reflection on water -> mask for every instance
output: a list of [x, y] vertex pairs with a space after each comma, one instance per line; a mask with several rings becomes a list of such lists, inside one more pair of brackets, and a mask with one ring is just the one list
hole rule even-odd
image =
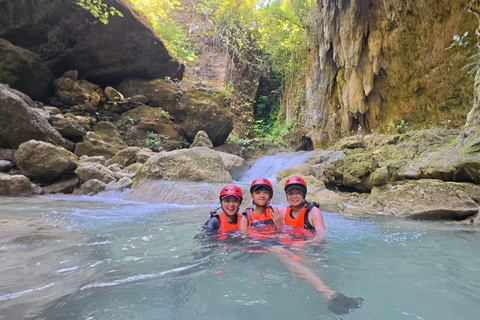
[[[284, 243], [274, 240], [270, 242], [251, 240], [242, 236], [233, 236], [221, 241], [202, 232], [201, 225], [208, 219], [211, 206], [187, 206], [130, 202], [116, 198], [88, 197], [74, 197], [52, 198], [41, 197], [28, 199], [2, 198], [2, 213], [32, 218], [40, 218], [57, 228], [39, 230], [33, 237], [11, 235], [11, 241], [0, 246], [0, 319], [254, 319], [338, 319], [327, 308], [327, 304], [309, 282], [292, 274], [271, 251], [257, 249]], [[285, 245], [304, 265], [309, 268], [331, 288], [346, 295], [364, 298], [363, 307], [341, 317], [345, 319], [475, 319], [480, 309], [477, 302], [480, 289], [478, 270], [480, 234], [473, 228], [432, 222], [423, 222], [385, 217], [367, 217], [349, 218], [333, 213], [324, 213], [329, 237], [324, 241], [303, 246]]]

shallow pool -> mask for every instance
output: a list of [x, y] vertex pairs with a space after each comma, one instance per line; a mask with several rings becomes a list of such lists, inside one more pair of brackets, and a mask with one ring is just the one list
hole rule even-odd
[[169, 204], [151, 204], [100, 197], [33, 198], [1, 198], [1, 213], [43, 219], [59, 227], [32, 237], [20, 237], [0, 247], [0, 319], [215, 319], [427, 319], [477, 319], [480, 311], [478, 300], [480, 293], [480, 232], [473, 227], [433, 222], [423, 222], [378, 216], [347, 217], [334, 213], [323, 213], [329, 236], [326, 240], [301, 246], [283, 246], [294, 253], [296, 260], [309, 269], [330, 288], [351, 297], [364, 298], [363, 307], [340, 316], [328, 310], [327, 303], [309, 281], [293, 273], [269, 250], [255, 250], [264, 246], [242, 236], [232, 236], [222, 241], [205, 235], [201, 228], [215, 205], [190, 206]]

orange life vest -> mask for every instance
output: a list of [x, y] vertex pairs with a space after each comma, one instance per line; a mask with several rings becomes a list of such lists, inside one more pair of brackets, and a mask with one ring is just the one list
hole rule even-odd
[[263, 214], [255, 214], [253, 208], [246, 208], [245, 213], [245, 218], [246, 216], [248, 222], [248, 226], [252, 226], [257, 223], [269, 224], [273, 224], [273, 221], [271, 215], [271, 210], [268, 206]]
[[302, 208], [296, 218], [293, 218], [292, 213], [291, 215], [292, 210], [291, 206], [287, 207], [285, 215], [285, 225], [291, 226], [292, 227], [296, 227], [303, 228], [307, 230], [313, 230], [315, 229], [310, 223], [308, 220], [308, 214], [314, 206], [318, 206], [318, 204], [314, 202], [315, 203], [308, 203], [306, 208]]
[[221, 232], [239, 229], [242, 216], [238, 214], [237, 215], [237, 222], [236, 224], [232, 224], [229, 222], [228, 221], [226, 217], [226, 214], [222, 212], [216, 216], [219, 218], [220, 222], [220, 229], [217, 231]]

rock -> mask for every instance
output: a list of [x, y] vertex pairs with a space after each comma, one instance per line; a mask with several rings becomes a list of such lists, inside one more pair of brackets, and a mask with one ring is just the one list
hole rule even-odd
[[61, 114], [61, 110], [59, 108], [51, 106], [45, 106], [42, 108], [52, 116], [54, 115]]
[[190, 148], [195, 147], [202, 147], [213, 148], [213, 146], [212, 142], [205, 131], [201, 130], [199, 131], [198, 131], [194, 139], [194, 140], [190, 146]]
[[140, 167], [136, 173], [135, 184], [136, 185], [145, 180], [164, 180], [213, 182], [232, 183], [232, 178], [226, 169], [222, 159], [216, 151], [204, 147], [198, 148], [183, 149], [169, 152], [162, 152], [152, 157]]
[[287, 177], [293, 176], [297, 173], [303, 176], [310, 176], [312, 173], [313, 165], [306, 163], [299, 163], [293, 165], [288, 168], [281, 170], [276, 173], [276, 178], [277, 180], [281, 180]]
[[104, 92], [109, 101], [119, 101], [124, 100], [124, 96], [119, 92], [112, 87], [111, 86], [107, 86], [104, 90]]
[[121, 120], [117, 121], [117, 125], [121, 128], [126, 138], [125, 140], [128, 145], [133, 146], [155, 148], [149, 143], [157, 139], [159, 144], [156, 148], [162, 148], [159, 150], [164, 150], [169, 151], [181, 148], [187, 147], [188, 143], [186, 139], [186, 132], [184, 128], [172, 122], [168, 113], [161, 109], [153, 108], [145, 105], [141, 105], [122, 114]]
[[107, 159], [114, 157], [116, 153], [125, 148], [128, 147], [123, 141], [114, 124], [102, 121], [96, 124], [92, 128], [93, 132], [87, 132], [83, 142], [76, 143], [75, 153], [77, 156], [81, 156], [85, 155], [90, 156], [96, 156], [100, 155], [105, 157]]
[[106, 166], [109, 166], [116, 163], [118, 164], [123, 168], [127, 167], [137, 161], [137, 155], [138, 153], [141, 149], [138, 147], [128, 147], [118, 152], [114, 157], [110, 159], [106, 162]]
[[7, 161], [15, 162], [15, 155], [16, 149], [9, 149], [1, 148], [0, 146], [0, 160], [9, 160]]
[[102, 165], [105, 164], [106, 160], [104, 156], [93, 156], [89, 157], [89, 156], [84, 155], [79, 158], [79, 162], [90, 162], [102, 164]]
[[85, 80], [81, 80], [75, 81], [69, 78], [62, 78], [55, 79], [54, 84], [55, 96], [58, 101], [63, 104], [67, 106], [79, 105], [83, 105], [89, 103], [94, 106], [98, 105], [100, 101], [100, 95], [96, 91], [99, 87]]
[[188, 142], [192, 142], [198, 131], [202, 130], [206, 132], [215, 147], [224, 143], [233, 128], [233, 116], [221, 92], [213, 89], [209, 91], [203, 88], [186, 88], [183, 90], [175, 84], [161, 79], [149, 81], [141, 79], [127, 79], [120, 84], [117, 88], [125, 96], [130, 96], [141, 94], [150, 99], [149, 105], [156, 108], [160, 108], [164, 110], [173, 118], [173, 122], [185, 129]]
[[341, 140], [340, 147], [341, 150], [347, 149], [364, 148], [365, 146], [365, 144], [361, 136], [353, 136]]
[[83, 126], [75, 119], [68, 117], [64, 117], [60, 115], [57, 115], [51, 118], [51, 123], [54, 128], [65, 138], [75, 141], [81, 141], [86, 132]]
[[0, 173], [0, 196], [27, 196], [32, 195], [33, 191], [32, 190], [32, 185], [29, 179], [22, 175], [9, 175], [4, 173]]
[[139, 167], [140, 168], [142, 165], [142, 163], [135, 163], [128, 166], [129, 167], [124, 168], [124, 172], [128, 174], [135, 174]]
[[318, 192], [313, 196], [313, 200], [319, 203], [321, 212], [327, 211], [326, 212], [342, 213], [346, 210], [346, 206], [341, 196], [334, 192], [326, 189], [325, 189]]
[[47, 186], [43, 187], [43, 190], [45, 194], [59, 194], [57, 193], [69, 194], [73, 193], [75, 189], [79, 187], [79, 179], [78, 177], [74, 177], [66, 180], [59, 181]]
[[116, 180], [113, 172], [106, 167], [98, 163], [86, 162], [81, 162], [78, 166], [75, 172], [82, 181], [86, 182], [92, 179], [99, 180], [105, 183], [108, 183]]
[[403, 217], [407, 217], [421, 219], [451, 219], [460, 220], [473, 215], [479, 212], [480, 186], [468, 183], [445, 182], [433, 179], [424, 179], [412, 181], [401, 181], [389, 186], [384, 190], [373, 190], [372, 195], [368, 202], [370, 206], [385, 213]]
[[324, 169], [323, 176], [331, 179], [326, 183], [332, 186], [343, 186], [356, 189], [362, 192], [370, 191], [366, 182], [372, 172], [373, 173], [378, 167], [378, 163], [375, 157], [372, 157], [371, 153], [363, 152], [345, 155], [342, 159], [330, 162]]
[[115, 164], [108, 165], [107, 168], [114, 173], [114, 174], [118, 172], [122, 172], [122, 167], [117, 163], [113, 163]]
[[[5, 21], [0, 28], [0, 36], [16, 45], [23, 47], [39, 54], [41, 58], [46, 60], [55, 77], [59, 77], [67, 70], [77, 70], [82, 78], [103, 86], [117, 84], [120, 80], [130, 77], [140, 77], [149, 79], [169, 77], [182, 79], [184, 66], [170, 55], [159, 37], [144, 16], [133, 11], [129, 2], [118, 0], [109, 0], [103, 1], [106, 5], [114, 7], [122, 13], [124, 17], [110, 16], [107, 25], [102, 24], [89, 12], [79, 7], [74, 1], [54, 0], [39, 0], [25, 5], [23, 1], [7, 0], [0, 15], [0, 21]], [[21, 19], [17, 18], [21, 11]]]
[[146, 162], [149, 159], [157, 154], [158, 153], [154, 152], [147, 148], [144, 148], [139, 151], [136, 156], [137, 156], [137, 162], [142, 164]]
[[133, 180], [128, 177], [124, 177], [122, 178], [116, 182], [111, 182], [108, 184], [107, 185], [105, 189], [107, 191], [112, 190], [116, 190], [120, 191], [126, 189], [126, 188], [130, 188], [133, 184]]
[[223, 160], [225, 167], [230, 174], [233, 180], [240, 180], [244, 173], [248, 170], [249, 166], [245, 159], [242, 158], [238, 156], [218, 151], [217, 152]]
[[30, 98], [18, 91], [8, 88], [4, 85], [0, 83], [0, 147], [15, 149], [22, 143], [32, 139], [44, 141], [59, 146], [65, 146], [65, 142], [60, 133], [53, 128], [43, 117], [33, 110], [36, 106]]
[[99, 180], [95, 179], [91, 179], [82, 184], [81, 189], [82, 193], [86, 195], [93, 195], [103, 191], [106, 189], [107, 184]]
[[50, 181], [60, 177], [65, 174], [73, 171], [77, 167], [78, 157], [71, 152], [63, 148], [41, 141], [31, 140], [21, 144], [15, 154], [15, 157], [22, 174], [34, 179]]
[[23, 48], [13, 45], [9, 42], [0, 38], [0, 83], [7, 84], [11, 87], [24, 93], [35, 100], [43, 100], [51, 94], [53, 87], [52, 83], [53, 79], [53, 75], [50, 70], [41, 58], [36, 54]]
[[13, 167], [13, 165], [12, 161], [6, 160], [0, 160], [0, 172], [6, 172], [10, 171]]

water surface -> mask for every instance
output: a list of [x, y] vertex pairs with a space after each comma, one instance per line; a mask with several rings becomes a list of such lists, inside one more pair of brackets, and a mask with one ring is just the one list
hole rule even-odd
[[[0, 319], [262, 319], [336, 319], [340, 317], [327, 310], [326, 302], [308, 281], [295, 275], [271, 252], [258, 253], [250, 239], [240, 236], [232, 236], [222, 242], [202, 233], [201, 225], [207, 220], [214, 203], [192, 206], [159, 203], [151, 204], [124, 200], [114, 197], [40, 197], [24, 199], [14, 198], [1, 198], [2, 213], [31, 218], [39, 218], [57, 227], [51, 230], [39, 230], [37, 236], [20, 237], [0, 246]], [[425, 222], [378, 216], [347, 217], [334, 213], [323, 213], [329, 236], [325, 241], [296, 248], [287, 247], [330, 288], [351, 297], [363, 297], [363, 307], [341, 316], [342, 319], [476, 319], [480, 310], [478, 300], [480, 285], [478, 268], [480, 259], [480, 235], [475, 228], [438, 222]]]

